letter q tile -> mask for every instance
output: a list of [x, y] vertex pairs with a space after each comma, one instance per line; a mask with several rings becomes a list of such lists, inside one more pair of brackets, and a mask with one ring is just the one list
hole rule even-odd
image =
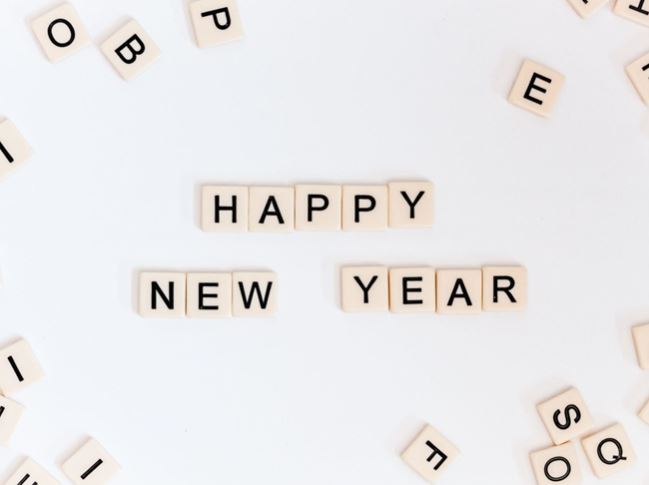
[[160, 50], [153, 40], [136, 20], [131, 20], [125, 25], [112, 35], [101, 45], [101, 49], [106, 57], [116, 70], [125, 80], [129, 80], [137, 76], [144, 69], [160, 57]]
[[592, 470], [598, 478], [603, 479], [618, 473], [634, 465], [636, 461], [636, 456], [626, 432], [622, 425], [616, 424], [582, 440], [584, 451], [591, 465]]

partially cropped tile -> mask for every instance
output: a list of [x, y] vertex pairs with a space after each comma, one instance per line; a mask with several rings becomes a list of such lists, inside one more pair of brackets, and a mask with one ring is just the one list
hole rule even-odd
[[255, 232], [291, 232], [294, 228], [294, 214], [295, 202], [294, 187], [271, 187], [257, 186], [249, 188], [249, 230]]
[[114, 458], [94, 439], [90, 439], [62, 465], [62, 470], [74, 485], [102, 485], [111, 481], [120, 470], [120, 466]]
[[647, 370], [649, 369], [649, 324], [635, 326], [632, 330], [632, 333], [635, 345], [638, 361], [640, 368]]
[[131, 20], [107, 39], [101, 46], [101, 50], [109, 61], [117, 71], [125, 80], [129, 80], [137, 76], [143, 70], [160, 57], [160, 50], [154, 41], [137, 21]]
[[15, 472], [11, 476], [8, 480], [4, 482], [4, 485], [59, 485], [58, 481], [52, 477], [52, 475], [41, 466], [28, 457]]
[[563, 75], [550, 68], [534, 62], [530, 60], [525, 60], [522, 65], [509, 96], [509, 101], [513, 104], [540, 116], [549, 117], [552, 112], [564, 83], [565, 79]]
[[42, 15], [32, 22], [31, 27], [45, 54], [51, 62], [55, 62], [65, 57], [77, 52], [90, 44], [91, 40], [83, 24], [74, 7], [68, 3], [64, 3]]
[[342, 222], [343, 230], [348, 231], [375, 231], [384, 230], [388, 228], [389, 205], [388, 189], [386, 185], [344, 185], [343, 190], [342, 215]]
[[269, 317], [275, 315], [277, 308], [278, 279], [276, 274], [272, 272], [234, 272], [232, 275], [232, 314], [236, 317]]
[[638, 93], [644, 102], [644, 103], [649, 105], [649, 52], [637, 60], [635, 61], [626, 68], [627, 74], [634, 85]]
[[186, 310], [186, 274], [177, 272], [141, 272], [139, 278], [139, 312], [141, 316], [155, 318], [175, 318], [184, 317]]
[[593, 427], [594, 423], [591, 415], [580, 392], [576, 388], [571, 388], [538, 405], [537, 410], [554, 444], [559, 445], [579, 437], [590, 431]]
[[623, 471], [636, 464], [636, 456], [626, 432], [622, 425], [616, 424], [582, 440], [582, 444], [586, 455], [591, 465], [592, 470], [598, 478], [603, 479]]
[[0, 395], [0, 445], [6, 446], [9, 442], [24, 412], [24, 406], [10, 399]]
[[410, 313], [429, 312], [434, 313], [436, 310], [436, 273], [434, 268], [428, 267], [415, 267], [413, 268], [392, 268], [389, 270], [390, 288], [390, 311], [394, 313]]
[[406, 450], [402, 453], [402, 459], [415, 471], [423, 478], [429, 482], [432, 483], [440, 478], [457, 458], [461, 452], [445, 437], [438, 431], [428, 424]]
[[483, 294], [483, 310], [488, 311], [523, 311], [527, 306], [527, 268], [520, 266], [487, 266], [482, 268], [483, 284], [482, 282]]
[[244, 232], [248, 230], [248, 213], [249, 191], [248, 187], [244, 186], [230, 186], [208, 185], [202, 187], [201, 203], [201, 226], [204, 231], [213, 232]]
[[605, 5], [611, 1], [609, 0], [568, 0], [577, 13], [583, 18], [587, 18], [599, 10]]
[[342, 186], [338, 185], [295, 185], [295, 226], [296, 230], [308, 231], [336, 231], [341, 229], [342, 207]]
[[361, 266], [359, 267], [346, 267], [341, 269], [341, 299], [343, 311], [352, 313], [361, 312], [387, 312], [389, 309], [389, 294], [388, 271], [387, 267], [381, 266]]
[[649, 26], [649, 0], [617, 0], [614, 11], [622, 17], [646, 26]]
[[17, 168], [29, 159], [32, 153], [31, 147], [13, 123], [9, 120], [0, 121], [0, 179]]
[[416, 182], [392, 182], [388, 184], [389, 198], [389, 228], [408, 229], [419, 229], [432, 227], [434, 218], [434, 191], [432, 182], [422, 181]]
[[215, 45], [218, 45], [242, 38], [244, 34], [238, 6], [235, 0], [198, 0], [190, 3], [190, 12], [194, 29], [197, 45], [202, 48]]
[[579, 485], [582, 481], [582, 475], [578, 457], [576, 447], [573, 443], [567, 443], [562, 445], [548, 448], [530, 454], [530, 459], [536, 480], [538, 485], [551, 485], [557, 483], [564, 485]]
[[3, 395], [7, 396], [28, 386], [41, 379], [44, 374], [42, 369], [30, 345], [24, 340], [20, 340], [0, 350], [0, 390]]
[[482, 312], [482, 273], [480, 269], [442, 269], [437, 271], [437, 312], [443, 314], [476, 314]]
[[649, 424], [649, 401], [648, 401], [643, 408], [639, 413], [639, 417], [647, 424]]
[[231, 273], [187, 273], [187, 316], [191, 318], [213, 318], [230, 317], [232, 314], [232, 277]]

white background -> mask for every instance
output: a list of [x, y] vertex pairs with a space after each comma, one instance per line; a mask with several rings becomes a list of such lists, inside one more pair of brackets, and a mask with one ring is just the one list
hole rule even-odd
[[[163, 50], [162, 58], [132, 83], [123, 82], [94, 46], [54, 66], [46, 61], [28, 28], [28, 19], [56, 4], [33, 0], [5, 0], [0, 7], [0, 36], [2, 40], [1, 115], [12, 119], [35, 149], [33, 160], [0, 183], [0, 264], [5, 282], [0, 292], [1, 341], [28, 338], [47, 373], [46, 379], [14, 397], [29, 408], [8, 449], [0, 451], [1, 480], [28, 454], [64, 481], [58, 465], [91, 434], [124, 465], [116, 484], [418, 485], [423, 481], [400, 461], [399, 454], [427, 421], [460, 447], [462, 455], [440, 484], [533, 484], [527, 453], [551, 444], [534, 405], [573, 384], [582, 391], [599, 428], [619, 421], [625, 425], [641, 460], [612, 483], [649, 485], [649, 429], [635, 414], [649, 396], [649, 376], [636, 365], [629, 328], [649, 319], [649, 114], [624, 74], [624, 67], [649, 49], [649, 30], [613, 15], [608, 7], [584, 23], [564, 0], [414, 1], [239, 0], [246, 40], [206, 51], [195, 48], [183, 0], [75, 0], [74, 4], [97, 44], [131, 16], [139, 20]], [[372, 183], [423, 178], [436, 184], [436, 224], [430, 231], [216, 235], [201, 232], [197, 225], [199, 188], [203, 183], [288, 184], [303, 182]], [[338, 274], [341, 264], [369, 264], [452, 267], [507, 263], [526, 264], [530, 277], [530, 305], [526, 313], [449, 316], [346, 315], [338, 308]], [[134, 311], [134, 278], [141, 269], [204, 270], [271, 269], [280, 275], [279, 313], [275, 319], [210, 321], [141, 319]], [[505, 97], [525, 56], [566, 74], [567, 81], [552, 119], [546, 121], [508, 104]], [[586, 483], [597, 483], [580, 451]]]

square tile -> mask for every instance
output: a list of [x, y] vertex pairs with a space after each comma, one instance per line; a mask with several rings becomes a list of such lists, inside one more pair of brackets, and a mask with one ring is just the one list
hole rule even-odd
[[215, 45], [219, 45], [228, 42], [243, 38], [243, 29], [238, 7], [235, 0], [199, 0], [190, 3], [190, 13], [194, 29], [197, 45], [202, 48]]
[[615, 13], [626, 19], [639, 23], [646, 26], [649, 26], [649, 0], [617, 0], [617, 2], [614, 9]]
[[626, 68], [627, 74], [634, 85], [637, 91], [644, 102], [644, 103], [649, 105], [649, 53], [644, 55]]
[[384, 185], [370, 185], [366, 186], [344, 185], [342, 191], [343, 195], [342, 208], [342, 226], [344, 231], [385, 230], [388, 226], [388, 188]]
[[202, 187], [201, 206], [201, 226], [204, 231], [213, 232], [244, 232], [248, 230], [248, 211], [249, 191], [248, 187], [242, 186], [218, 186], [211, 185]]
[[548, 117], [552, 112], [564, 83], [565, 79], [563, 75], [547, 67], [529, 60], [525, 60], [514, 84], [509, 96], [509, 101], [513, 104], [541, 116]]
[[249, 187], [249, 230], [256, 232], [291, 232], [294, 228], [294, 221], [295, 193], [293, 187]]
[[622, 425], [616, 424], [582, 440], [583, 447], [594, 473], [598, 478], [603, 479], [620, 472], [634, 465], [636, 461], [636, 456], [630, 442], [627, 434]]
[[29, 144], [10, 120], [5, 120], [0, 123], [0, 179], [31, 158], [32, 151]]
[[577, 13], [583, 18], [587, 18], [599, 10], [611, 0], [568, 0]]
[[42, 467], [30, 458], [27, 458], [22, 464], [3, 485], [59, 485], [59, 482], [55, 479]]
[[649, 400], [639, 413], [639, 417], [647, 424], [649, 424]]
[[423, 478], [431, 483], [439, 479], [460, 454], [457, 448], [440, 433], [430, 425], [426, 425], [424, 429], [404, 452], [401, 456], [403, 460], [407, 464]]
[[523, 311], [527, 306], [527, 268], [520, 266], [505, 266], [501, 267], [493, 266], [482, 267], [483, 284], [482, 282], [483, 294], [483, 311]]
[[418, 267], [416, 268], [393, 268], [389, 270], [390, 306], [390, 311], [394, 313], [407, 313], [436, 312], [436, 272], [434, 268], [428, 267]]
[[581, 395], [577, 389], [572, 388], [538, 405], [537, 410], [554, 444], [559, 445], [574, 439], [588, 432], [593, 428], [594, 424], [592, 417]]
[[389, 309], [389, 294], [388, 271], [387, 267], [381, 266], [366, 266], [364, 267], [344, 267], [341, 271], [341, 299], [343, 311], [351, 313], [362, 312], [387, 312]]
[[295, 185], [295, 227], [297, 230], [326, 231], [337, 231], [341, 229], [342, 209], [342, 186], [338, 185]]
[[41, 379], [44, 375], [43, 371], [34, 353], [27, 341], [22, 339], [0, 350], [0, 390], [3, 395], [7, 396], [28, 386]]
[[121, 467], [111, 455], [94, 439], [90, 439], [72, 456], [62, 464], [62, 470], [74, 485], [102, 485], [107, 483], [119, 472]]
[[552, 485], [559, 482], [563, 485], [577, 485], [582, 483], [582, 476], [576, 449], [576, 446], [572, 443], [567, 443], [562, 445], [549, 448], [539, 451], [530, 454], [530, 459], [535, 477], [538, 485]]
[[437, 279], [436, 283], [437, 289], [437, 312], [441, 314], [476, 314], [482, 312], [482, 272], [478, 269], [443, 269], [437, 271]]
[[90, 44], [91, 40], [83, 24], [74, 7], [68, 3], [64, 3], [34, 20], [31, 24], [33, 32], [50, 62], [56, 62], [67, 56], [77, 52]]
[[191, 318], [211, 318], [230, 317], [232, 314], [232, 277], [231, 273], [187, 273], [187, 316]]
[[234, 272], [232, 276], [233, 287], [232, 312], [234, 317], [269, 317], [275, 315], [277, 308], [277, 286], [278, 282], [277, 275], [272, 272]]
[[24, 412], [24, 406], [14, 401], [3, 396], [0, 396], [0, 445], [7, 445], [14, 431]]
[[105, 56], [118, 72], [125, 80], [129, 80], [137, 76], [143, 70], [160, 57], [160, 50], [153, 40], [136, 20], [130, 20], [126, 25], [121, 28], [112, 35], [101, 45], [101, 49]]
[[186, 312], [186, 274], [175, 272], [142, 272], [139, 279], [140, 283], [139, 290], [139, 314], [144, 317], [163, 318], [174, 318], [183, 317]]
[[389, 200], [389, 227], [400, 229], [419, 229], [432, 227], [434, 218], [434, 189], [432, 183], [423, 181], [424, 182], [392, 182], [388, 184]]
[[649, 370], [649, 324], [645, 324], [637, 326], [632, 329], [633, 339], [634, 339], [638, 362], [640, 367], [645, 370]]

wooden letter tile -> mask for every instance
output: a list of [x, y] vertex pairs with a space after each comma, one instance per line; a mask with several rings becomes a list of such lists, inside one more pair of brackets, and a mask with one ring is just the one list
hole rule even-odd
[[636, 461], [636, 456], [632, 448], [627, 434], [624, 428], [619, 423], [582, 440], [582, 444], [586, 455], [596, 476], [601, 479], [608, 477], [634, 465]]
[[186, 309], [186, 273], [144, 272], [140, 274], [139, 301], [139, 312], [141, 316], [158, 318], [163, 317], [181, 317], [185, 315]]
[[74, 7], [68, 3], [64, 3], [34, 20], [31, 25], [32, 29], [44, 52], [50, 62], [55, 62], [82, 49], [90, 44], [90, 38]]
[[29, 344], [24, 339], [19, 341], [0, 350], [0, 391], [6, 396], [22, 389], [41, 379], [44, 375], [42, 369], [33, 352]]
[[525, 309], [527, 305], [527, 272], [526, 268], [520, 266], [506, 267], [490, 267], [482, 267], [483, 282], [482, 286], [483, 290], [483, 310], [488, 311], [521, 311]]
[[190, 11], [197, 43], [200, 48], [226, 43], [243, 37], [243, 30], [238, 8], [235, 0], [198, 0], [190, 3]]
[[509, 96], [509, 101], [513, 104], [541, 116], [548, 117], [551, 113], [565, 80], [564, 76], [557, 72], [545, 66], [536, 63], [526, 59], [523, 64]]
[[431, 483], [439, 479], [446, 471], [451, 464], [460, 454], [457, 448], [435, 429], [428, 424], [424, 429], [415, 439], [412, 443], [402, 454], [402, 459], [415, 471], [426, 480]]
[[235, 272], [232, 276], [233, 287], [232, 290], [232, 312], [234, 317], [266, 317], [273, 316], [277, 310], [277, 274], [270, 272]]
[[250, 231], [263, 232], [291, 232], [294, 228], [294, 215], [295, 195], [293, 187], [249, 187], [249, 227]]
[[62, 470], [74, 485], [103, 485], [109, 482], [120, 470], [120, 466], [110, 454], [94, 439], [90, 439], [71, 457], [62, 465]]
[[444, 269], [437, 272], [437, 312], [443, 314], [475, 314], [482, 312], [482, 272], [478, 269], [457, 270], [453, 269]]
[[530, 459], [536, 479], [538, 485], [551, 485], [557, 483], [564, 485], [579, 485], [582, 481], [582, 477], [577, 454], [576, 447], [573, 443], [567, 443], [562, 445], [549, 448], [539, 451], [530, 454]]
[[389, 307], [388, 272], [388, 268], [381, 266], [369, 266], [365, 267], [346, 267], [341, 270], [341, 289], [342, 307], [343, 311], [352, 313], [359, 312], [377, 312], [388, 311]]
[[639, 59], [628, 66], [626, 70], [628, 75], [643, 101], [649, 105], [649, 53], [643, 56]]
[[359, 186], [345, 185], [343, 188], [342, 217], [343, 230], [347, 231], [360, 230], [385, 230], [388, 226], [388, 191], [387, 186]]
[[229, 273], [187, 273], [187, 316], [191, 318], [210, 318], [229, 317], [232, 313], [232, 275]]
[[389, 270], [390, 285], [390, 310], [394, 313], [436, 312], [436, 273], [434, 268], [426, 267], [420, 267], [418, 268], [393, 268]]
[[641, 411], [640, 410], [639, 417], [647, 424], [649, 424], [649, 400]]
[[120, 75], [126, 80], [130, 80], [136, 76], [145, 68], [158, 59], [160, 55], [160, 51], [158, 47], [152, 39], [137, 21], [131, 20], [124, 26], [107, 39], [101, 46], [101, 50]]
[[328, 231], [336, 231], [341, 229], [342, 186], [338, 185], [296, 185], [295, 190], [295, 225], [297, 230]]
[[389, 224], [390, 228], [405, 228], [409, 229], [420, 228], [429, 228], [433, 226], [434, 212], [434, 193], [433, 184], [429, 182], [393, 182], [388, 184], [389, 198]]
[[0, 178], [12, 171], [28, 160], [31, 156], [32, 151], [30, 146], [17, 129], [15, 125], [9, 120], [5, 120], [0, 123]]
[[238, 186], [204, 186], [202, 189], [202, 198], [201, 223], [203, 231], [216, 232], [244, 232], [248, 230], [248, 206], [249, 192], [248, 187]]
[[31, 459], [27, 458], [22, 464], [3, 485], [59, 485], [59, 482], [55, 479], [43, 468]]
[[572, 388], [538, 405], [537, 409], [542, 420], [555, 445], [560, 445], [578, 437], [590, 431], [593, 427], [593, 420], [585, 403], [581, 395], [577, 389]]
[[627, 19], [649, 27], [649, 0], [617, 0], [614, 11], [619, 15]]
[[589, 17], [609, 2], [611, 0], [568, 0], [578, 14], [583, 18], [587, 18]]
[[3, 396], [0, 396], [0, 445], [7, 445], [14, 431], [24, 412], [24, 406]]
[[649, 370], [649, 324], [644, 324], [633, 328], [632, 331], [639, 365], [642, 369]]

